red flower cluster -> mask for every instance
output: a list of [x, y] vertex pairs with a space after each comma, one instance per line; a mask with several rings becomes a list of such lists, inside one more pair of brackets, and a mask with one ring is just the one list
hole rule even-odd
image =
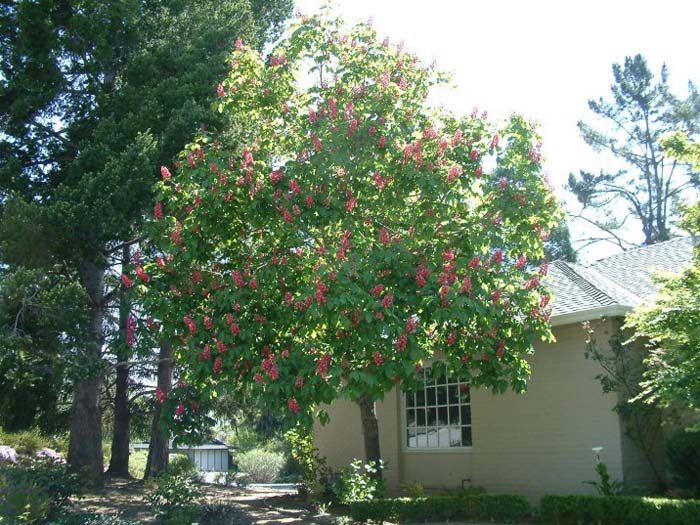
[[186, 325], [191, 335], [192, 334], [193, 335], [197, 333], [197, 327], [195, 321], [188, 316], [183, 316], [183, 321]]

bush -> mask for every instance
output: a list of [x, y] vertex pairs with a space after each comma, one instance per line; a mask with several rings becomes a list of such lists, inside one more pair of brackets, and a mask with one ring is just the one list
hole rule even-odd
[[362, 522], [371, 521], [380, 522], [384, 521], [409, 522], [464, 520], [476, 520], [502, 522], [515, 522], [528, 519], [531, 513], [530, 506], [525, 498], [517, 495], [495, 494], [482, 494], [476, 495], [427, 497], [414, 499], [406, 498], [384, 499], [353, 503], [351, 507], [351, 515], [354, 520]]
[[146, 499], [161, 518], [163, 523], [175, 525], [180, 524], [188, 524], [196, 520], [199, 514], [199, 509], [195, 504], [201, 493], [195, 477], [190, 475], [174, 475], [167, 473], [151, 481], [146, 495]]
[[384, 496], [384, 484], [382, 479], [374, 476], [385, 467], [381, 459], [378, 466], [373, 462], [365, 464], [360, 460], [354, 459], [352, 463], [348, 466], [343, 467], [336, 482], [332, 486], [332, 490], [334, 498], [338, 503], [348, 505], [356, 502], [369, 501]]
[[29, 430], [17, 432], [6, 432], [0, 429], [0, 445], [4, 445], [12, 447], [20, 454], [25, 454], [30, 455], [42, 449], [47, 448], [63, 451], [67, 450], [66, 436], [47, 436], [42, 434], [37, 430]]
[[680, 488], [693, 490], [696, 494], [700, 494], [700, 429], [687, 428], [676, 431], [672, 437], [668, 440], [666, 449], [669, 466], [675, 481]]
[[694, 500], [676, 500], [657, 498], [618, 496], [613, 497], [574, 495], [568, 496], [550, 496], [543, 497], [540, 503], [540, 516], [543, 523], [559, 525], [571, 524], [594, 525], [619, 525], [629, 523], [637, 525], [697, 525], [700, 514], [700, 501]]
[[55, 452], [45, 448], [42, 456], [18, 456], [15, 463], [4, 462], [0, 463], [0, 522], [6, 521], [10, 523], [38, 523], [56, 515], [60, 509], [66, 505], [70, 495], [77, 489], [77, 480], [75, 475], [69, 473], [61, 460], [56, 458]]
[[198, 473], [197, 467], [189, 456], [182, 454], [171, 454], [169, 460], [169, 464], [167, 469], [167, 473], [172, 476], [177, 476], [196, 477]]
[[282, 454], [261, 449], [254, 449], [247, 452], [240, 454], [237, 458], [239, 470], [247, 475], [247, 481], [254, 483], [271, 483], [277, 480], [285, 464], [285, 459]]

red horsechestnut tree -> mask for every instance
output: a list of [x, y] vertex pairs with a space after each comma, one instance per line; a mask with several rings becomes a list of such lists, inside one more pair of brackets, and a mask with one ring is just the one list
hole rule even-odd
[[247, 383], [292, 419], [311, 416], [315, 405], [340, 397], [353, 399], [367, 414], [373, 402], [401, 381], [410, 384], [421, 364], [439, 351], [449, 371], [469, 377], [473, 386], [524, 391], [530, 371], [524, 355], [531, 353], [533, 340], [552, 337], [548, 325], [548, 293], [540, 285], [545, 268], [530, 265], [543, 257], [543, 240], [561, 215], [541, 171], [538, 136], [530, 123], [516, 115], [497, 128], [476, 112], [462, 119], [429, 106], [427, 95], [444, 77], [398, 47], [382, 42], [367, 24], [345, 29], [341, 22], [313, 16], [298, 23], [267, 60], [239, 42], [231, 57], [231, 73], [216, 87], [221, 111], [230, 116], [231, 128], [219, 134], [201, 133], [172, 167], [163, 167], [153, 221], [152, 258], [143, 262], [134, 278], [162, 336], [171, 340], [184, 382], [169, 395], [174, 426], [183, 433], [200, 418], [199, 406], [233, 385]]

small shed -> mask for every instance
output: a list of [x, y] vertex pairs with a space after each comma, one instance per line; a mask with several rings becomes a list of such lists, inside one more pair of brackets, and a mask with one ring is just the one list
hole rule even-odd
[[[183, 454], [188, 456], [193, 462], [199, 472], [228, 472], [231, 465], [229, 451], [231, 448], [222, 442], [214, 440], [214, 441], [203, 443], [199, 445], [180, 445], [176, 447], [170, 447], [169, 452], [172, 454]], [[134, 450], [139, 450], [148, 449], [148, 443], [138, 443], [133, 445]]]

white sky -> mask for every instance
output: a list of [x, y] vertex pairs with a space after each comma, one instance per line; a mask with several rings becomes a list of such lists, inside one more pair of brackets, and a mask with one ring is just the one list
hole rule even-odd
[[[453, 73], [457, 88], [445, 94], [441, 104], [460, 113], [470, 112], [475, 105], [492, 117], [502, 118], [513, 112], [521, 113], [541, 124], [546, 169], [560, 199], [573, 211], [576, 201], [563, 190], [568, 174], [583, 169], [596, 172], [605, 166], [604, 159], [594, 153], [580, 138], [576, 124], [578, 120], [596, 123], [587, 105], [588, 99], [608, 96], [612, 78], [612, 64], [623, 62], [625, 56], [640, 53], [645, 56], [652, 71], [658, 76], [662, 63], [667, 63], [672, 91], [679, 96], [686, 96], [687, 80], [700, 81], [698, 65], [700, 14], [700, 2], [694, 0], [638, 1], [620, 0], [555, 1], [533, 0], [470, 1], [446, 0], [334, 0], [334, 11], [350, 23], [371, 19], [380, 37], [389, 36], [393, 43], [405, 41], [405, 47], [429, 63], [435, 59], [439, 68]], [[325, 0], [296, 0], [297, 9], [304, 14], [315, 13]], [[610, 245], [598, 245], [583, 254], [585, 259], [596, 259], [615, 249]], [[573, 239], [587, 237], [590, 232], [581, 226], [572, 230]]]

